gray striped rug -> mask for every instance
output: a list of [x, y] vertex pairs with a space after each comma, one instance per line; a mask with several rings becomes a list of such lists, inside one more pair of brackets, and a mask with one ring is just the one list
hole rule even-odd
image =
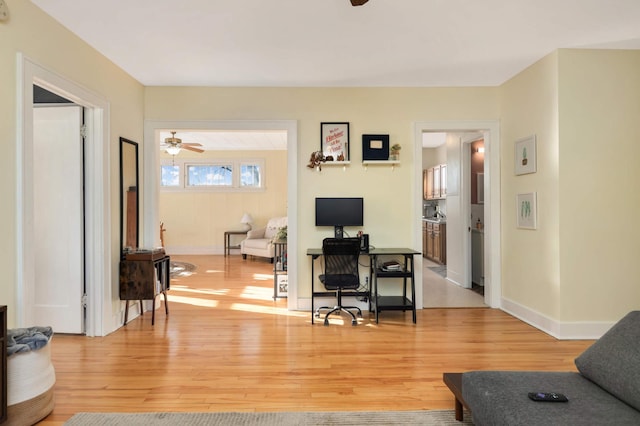
[[287, 412], [247, 413], [229, 412], [203, 413], [79, 413], [74, 415], [65, 425], [72, 426], [141, 426], [172, 425], [207, 426], [211, 425], [268, 426], [300, 426], [323, 425], [435, 425], [452, 426], [473, 425], [470, 414], [465, 413], [465, 422], [456, 422], [453, 410], [431, 410], [429, 411], [337, 412]]

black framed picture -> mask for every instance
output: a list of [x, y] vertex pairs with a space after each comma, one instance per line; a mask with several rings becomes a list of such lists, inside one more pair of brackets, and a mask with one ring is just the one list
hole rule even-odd
[[363, 148], [363, 161], [372, 160], [383, 160], [385, 161], [389, 159], [389, 135], [382, 135], [362, 134]]
[[332, 157], [333, 161], [349, 161], [350, 157], [349, 152], [349, 122], [338, 122], [334, 123], [324, 122], [321, 125], [321, 151], [325, 157]]

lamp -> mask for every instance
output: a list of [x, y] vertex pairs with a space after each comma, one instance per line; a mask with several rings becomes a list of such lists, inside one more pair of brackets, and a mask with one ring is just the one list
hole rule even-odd
[[253, 221], [252, 217], [247, 213], [244, 213], [244, 214], [242, 217], [240, 222], [244, 225], [244, 230], [248, 231], [251, 230], [251, 224]]

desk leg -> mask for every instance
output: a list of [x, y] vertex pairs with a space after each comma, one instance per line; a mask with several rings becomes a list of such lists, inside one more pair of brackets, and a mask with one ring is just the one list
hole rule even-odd
[[163, 291], [165, 303], [165, 312], [167, 316], [169, 313], [168, 306], [167, 295], [166, 291]]
[[411, 290], [413, 318], [413, 322], [415, 325], [417, 321], [416, 310], [416, 301], [415, 284], [414, 263], [414, 259], [412, 254], [409, 258], [409, 262], [411, 270]]
[[152, 325], [154, 325], [155, 313], [155, 304], [156, 296], [154, 296], [152, 300]]
[[314, 281], [315, 277], [314, 266], [316, 257], [315, 256], [311, 256], [312, 261], [311, 276], [311, 290], [312, 294], [311, 299], [311, 323], [314, 324], [314, 319], [315, 315], [314, 308]]

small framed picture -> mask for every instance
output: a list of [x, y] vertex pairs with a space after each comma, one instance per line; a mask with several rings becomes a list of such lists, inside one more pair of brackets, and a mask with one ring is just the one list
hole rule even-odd
[[284, 275], [282, 274], [277, 276], [277, 297], [287, 297], [288, 293], [288, 275]]
[[380, 160], [385, 161], [389, 159], [389, 135], [382, 135], [362, 134], [363, 148], [363, 160]]
[[350, 161], [349, 148], [349, 122], [330, 123], [324, 121], [321, 125], [321, 151], [325, 157], [332, 157], [333, 161]]
[[535, 230], [537, 227], [537, 209], [536, 204], [537, 192], [527, 193], [517, 194], [516, 198], [517, 204], [517, 227], [523, 229], [530, 229]]
[[534, 135], [517, 140], [515, 144], [515, 174], [519, 175], [534, 173], [537, 171], [536, 156], [536, 136]]

